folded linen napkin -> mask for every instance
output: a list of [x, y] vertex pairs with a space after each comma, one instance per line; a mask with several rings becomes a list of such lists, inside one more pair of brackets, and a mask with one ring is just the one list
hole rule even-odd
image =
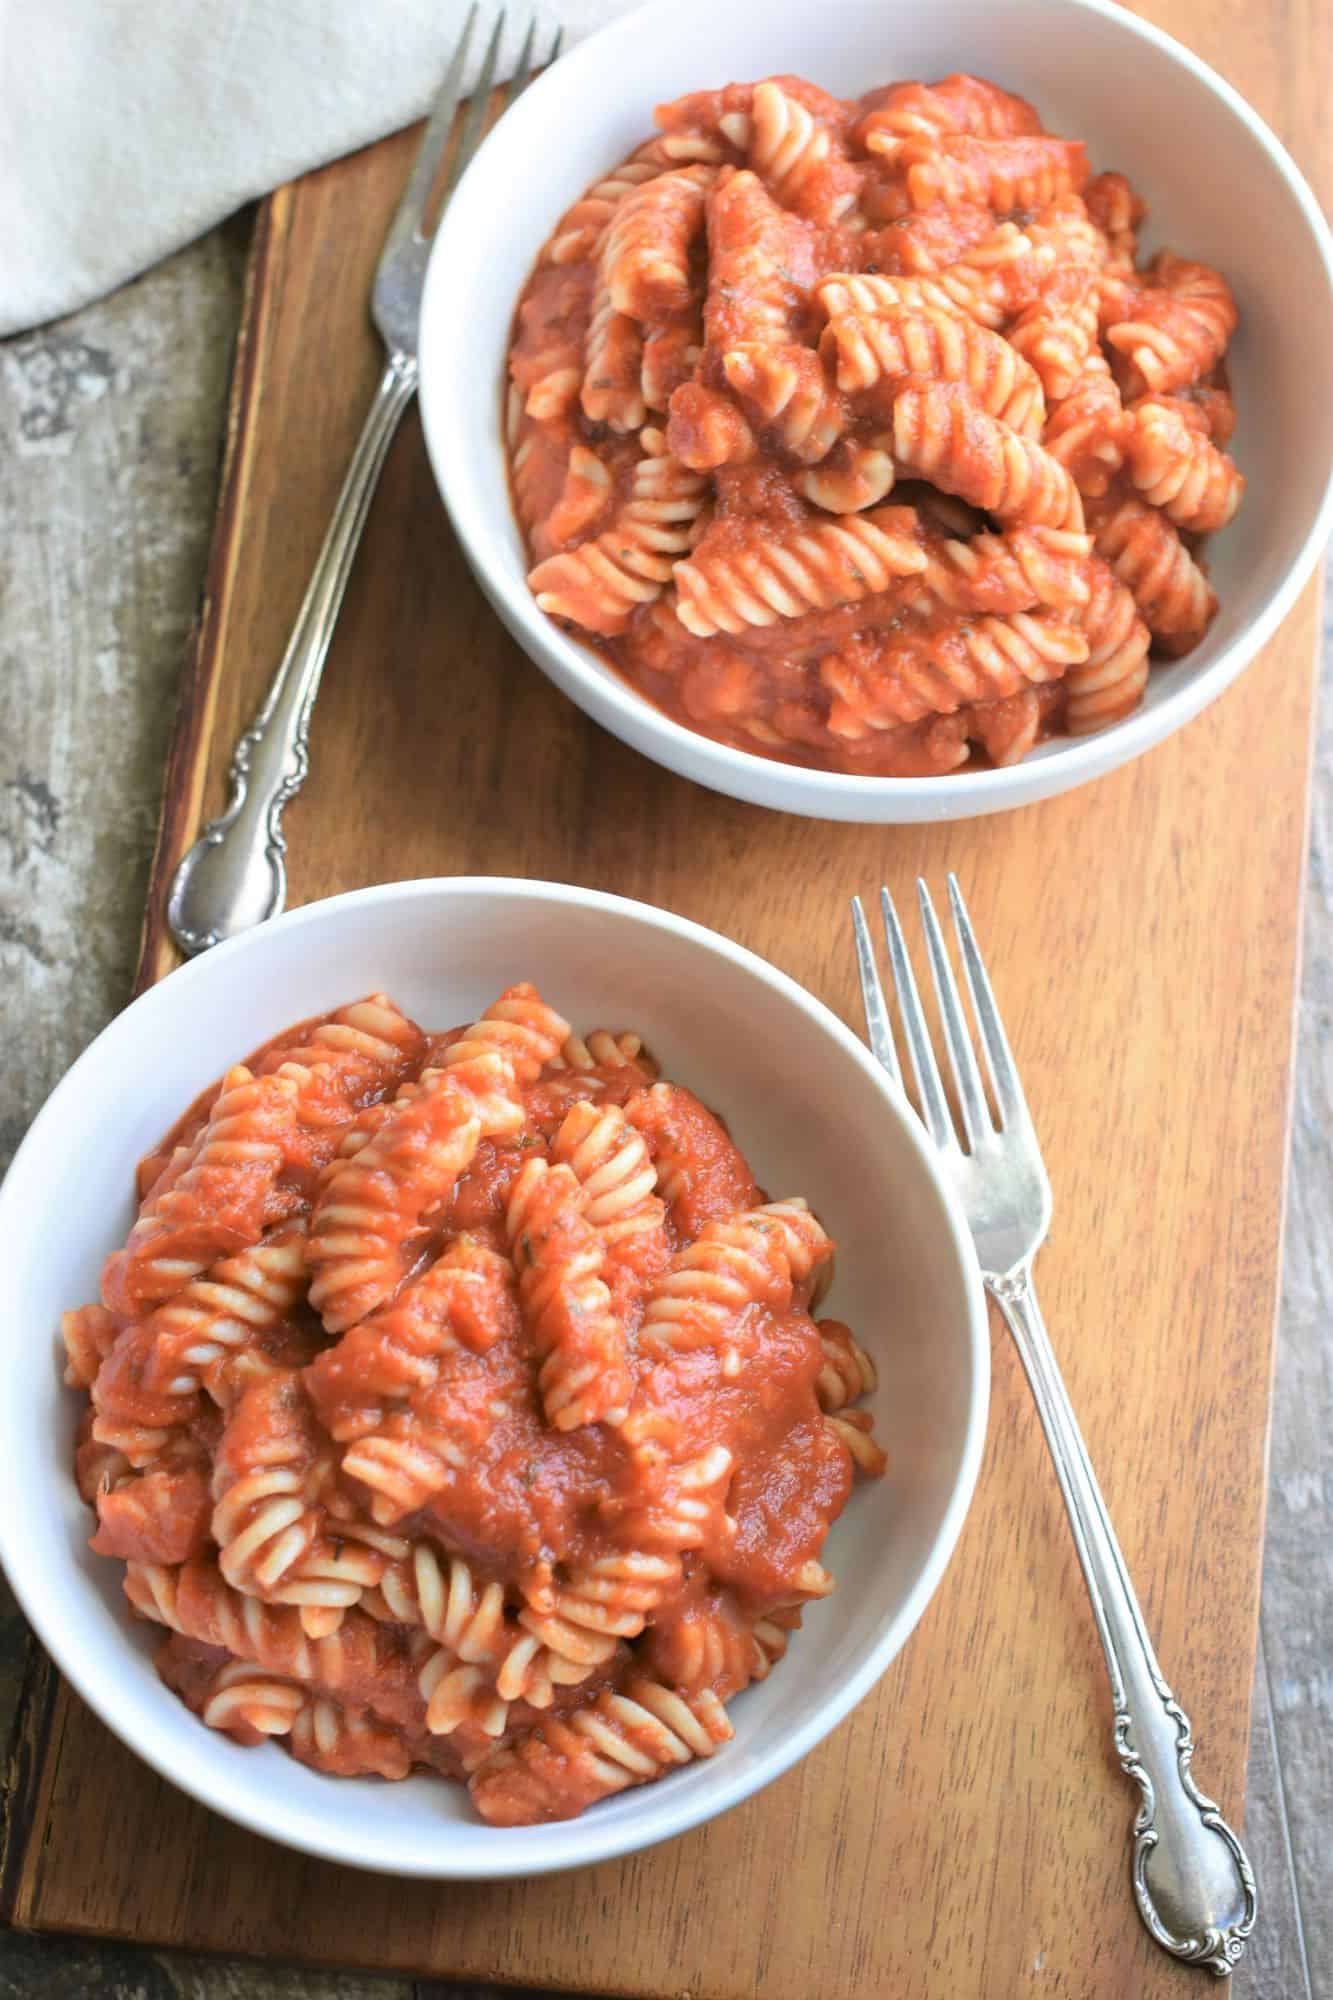
[[[465, 0], [108, 0], [8, 0], [0, 15], [0, 334], [11, 333], [73, 310], [107, 292], [280, 183], [395, 130], [423, 114], [437, 92], [467, 15]], [[558, 0], [567, 45], [624, 10], [633, 0]], [[530, 0], [509, 0], [501, 75], [510, 73], [527, 23]], [[469, 51], [469, 85], [475, 77], [495, 13], [494, 0], [482, 0]], [[538, 20], [553, 30], [556, 15], [541, 8]]]

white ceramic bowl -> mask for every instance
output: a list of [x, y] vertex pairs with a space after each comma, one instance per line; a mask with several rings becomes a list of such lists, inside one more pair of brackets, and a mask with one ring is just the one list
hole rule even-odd
[[[302, 909], [209, 952], [138, 999], [85, 1052], [34, 1122], [0, 1191], [0, 1308], [6, 1393], [0, 1400], [0, 1557], [24, 1609], [59, 1666], [104, 1721], [166, 1777], [233, 1820], [318, 1856], [406, 1875], [461, 1878], [535, 1874], [631, 1851], [699, 1824], [772, 1780], [828, 1733], [883, 1673], [916, 1624], [946, 1565], [970, 1500], [983, 1440], [990, 1368], [985, 1312], [968, 1233], [914, 1116], [855, 1036], [786, 976], [716, 934], [634, 902], [546, 883], [460, 878], [374, 887]], [[529, 976], [581, 1027], [635, 1025], [671, 1073], [723, 1112], [767, 1189], [807, 1194], [840, 1244], [830, 1309], [851, 1322], [880, 1365], [875, 1426], [890, 1455], [886, 1481], [859, 1487], [827, 1547], [840, 1588], [810, 1612], [779, 1671], [734, 1704], [735, 1740], [712, 1760], [611, 1800], [566, 1825], [502, 1830], [479, 1825], [461, 1788], [423, 1777], [395, 1785], [318, 1776], [272, 1747], [245, 1749], [201, 1725], [157, 1679], [150, 1661], [160, 1630], [130, 1621], [121, 1591], [122, 1566], [87, 1551], [90, 1519], [71, 1482], [71, 1445], [81, 1400], [62, 1387], [55, 1334], [60, 1309], [96, 1296], [100, 1262], [130, 1226], [133, 1166], [199, 1090], [228, 1064], [290, 1023], [379, 986], [433, 1028], [471, 1019], [505, 984]]]
[[[895, 823], [974, 816], [1056, 794], [1120, 765], [1180, 727], [1227, 687], [1276, 629], [1317, 560], [1333, 516], [1333, 242], [1308, 188], [1283, 148], [1232, 88], [1170, 37], [1102, 0], [936, 0], [913, 8], [872, 0], [771, 0], [770, 4], [718, 6], [715, 0], [656, 0], [577, 47], [529, 90], [489, 137], [446, 210], [431, 260], [421, 335], [423, 421], [436, 475], [459, 539], [481, 586], [511, 633], [550, 678], [603, 726], [666, 767], [743, 800], [828, 819]], [[524, 549], [509, 506], [500, 423], [502, 371], [516, 298], [557, 216], [594, 178], [652, 132], [653, 105], [690, 89], [793, 71], [846, 96], [898, 77], [933, 78], [961, 68], [988, 76], [1036, 102], [1051, 129], [1086, 139], [1093, 164], [1125, 171], [1152, 207], [1145, 246], [1169, 245], [1225, 271], [1243, 314], [1229, 362], [1240, 420], [1233, 450], [1250, 483], [1238, 520], [1210, 546], [1210, 566], [1222, 605], [1206, 639], [1185, 661], [1155, 668], [1142, 710], [1098, 736], [1049, 743], [1015, 768], [922, 779], [860, 777], [800, 769], [718, 744], [663, 716], [594, 653], [546, 620], [526, 590]]]

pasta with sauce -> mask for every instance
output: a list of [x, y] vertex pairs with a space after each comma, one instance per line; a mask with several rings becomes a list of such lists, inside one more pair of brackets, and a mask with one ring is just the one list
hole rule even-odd
[[[1145, 205], [1120, 172], [1093, 172], [1081, 142], [1047, 132], [1033, 105], [985, 80], [958, 74], [933, 83], [899, 82], [844, 102], [791, 75], [693, 93], [658, 108], [659, 133], [589, 190], [557, 224], [519, 301], [509, 360], [508, 434], [515, 505], [533, 559], [528, 582], [544, 612], [596, 645], [637, 689], [688, 726], [745, 750], [818, 768], [899, 777], [1014, 762], [1052, 734], [1080, 735], [1123, 719], [1141, 702], [1154, 656], [1176, 657], [1200, 641], [1215, 610], [1198, 543], [1234, 517], [1245, 481], [1226, 449], [1233, 421], [1225, 358], [1238, 313], [1223, 275], [1169, 251], [1138, 261]], [[1061, 601], [1010, 590], [1021, 548], [1037, 530], [1065, 536], [1076, 584]], [[921, 583], [954, 570], [972, 583], [966, 603]]]
[[[558, 1818], [720, 1748], [732, 1734], [726, 1702], [779, 1664], [806, 1606], [834, 1588], [820, 1553], [857, 1475], [879, 1476], [886, 1462], [860, 1400], [876, 1388], [873, 1361], [840, 1321], [813, 1319], [832, 1271], [833, 1242], [800, 1196], [768, 1201], [724, 1125], [681, 1085], [662, 1080], [637, 1035], [599, 1028], [578, 1036], [531, 985], [514, 985], [465, 1028], [428, 1035], [381, 994], [292, 1028], [204, 1093], [140, 1170], [140, 1210], [125, 1246], [106, 1259], [102, 1299], [63, 1315], [67, 1383], [89, 1400], [76, 1447], [76, 1483], [98, 1520], [92, 1548], [122, 1561], [133, 1614], [163, 1629], [158, 1672], [204, 1723], [247, 1745], [273, 1739], [316, 1771], [399, 1780], [420, 1769], [466, 1783], [482, 1819], [503, 1825]], [[616, 299], [676, 296], [636, 224], [607, 263]], [[1068, 545], [1036, 528], [1010, 559], [1012, 589], [1031, 572], [1057, 596]], [[1126, 649], [1117, 604], [1129, 594], [1102, 563], [1106, 657]], [[787, 167], [814, 201], [827, 159]], [[937, 587], [959, 596], [975, 581], [961, 558]], [[688, 241], [690, 195], [671, 193], [672, 226]]]

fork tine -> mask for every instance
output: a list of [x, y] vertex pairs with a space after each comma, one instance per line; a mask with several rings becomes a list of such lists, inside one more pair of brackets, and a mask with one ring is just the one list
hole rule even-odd
[[507, 84], [503, 109], [507, 110], [530, 80], [532, 69], [532, 54], [535, 41], [536, 25], [535, 15], [530, 15], [526, 32], [516, 61]]
[[499, 48], [506, 22], [505, 10], [501, 8], [498, 12], [453, 159], [446, 178], [441, 196], [441, 207], [448, 199], [481, 141], [497, 64]]
[[860, 898], [854, 894], [850, 901], [863, 1004], [872, 1053], [901, 1089], [903, 1083], [902, 1074], [868, 928]]
[[461, 87], [468, 50], [479, 11], [474, 0], [430, 116], [413, 168], [386, 241], [386, 250], [402, 236], [422, 234], [421, 226], [442, 157], [446, 148], [461, 97]]
[[919, 877], [917, 891], [931, 971], [940, 1008], [941, 1018], [969, 1145], [973, 1151], [993, 1130], [983, 1083], [964, 1013], [959, 991], [927, 885]]
[[964, 972], [1003, 1127], [1030, 1120], [1022, 1088], [1000, 1015], [957, 878], [951, 870], [947, 880], [952, 915], [962, 957]]
[[536, 34], [536, 15], [529, 16], [529, 23], [519, 57], [507, 88], [504, 109], [508, 110], [533, 79], [539, 67], [549, 67], [558, 57], [563, 39], [563, 28], [556, 27], [549, 54], [541, 65], [534, 63], [533, 56]]
[[888, 890], [883, 886], [880, 891], [881, 907], [894, 982], [925, 1123], [937, 1146], [957, 1149], [957, 1139], [898, 917]]

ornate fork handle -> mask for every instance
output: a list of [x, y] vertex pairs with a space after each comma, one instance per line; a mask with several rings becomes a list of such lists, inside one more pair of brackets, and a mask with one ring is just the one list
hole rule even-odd
[[192, 956], [282, 911], [286, 890], [282, 812], [308, 774], [308, 723], [340, 607], [370, 503], [390, 442], [418, 383], [416, 359], [396, 354], [388, 362], [356, 447], [284, 655], [251, 727], [238, 742], [229, 771], [230, 797], [225, 811], [208, 825], [177, 868], [167, 907], [168, 921], [180, 948]]
[[1163, 1677], [1042, 1319], [1028, 1266], [1004, 1276], [986, 1274], [987, 1287], [1007, 1321], [1027, 1374], [1062, 1488], [1109, 1671], [1114, 1707], [1114, 1743], [1123, 1768], [1141, 1789], [1143, 1799], [1133, 1827], [1132, 1879], [1140, 1915], [1158, 1944], [1174, 1955], [1226, 1978], [1241, 1957], [1257, 1913], [1255, 1878], [1239, 1839], [1194, 1781], [1190, 1768], [1194, 1747], [1190, 1722]]

